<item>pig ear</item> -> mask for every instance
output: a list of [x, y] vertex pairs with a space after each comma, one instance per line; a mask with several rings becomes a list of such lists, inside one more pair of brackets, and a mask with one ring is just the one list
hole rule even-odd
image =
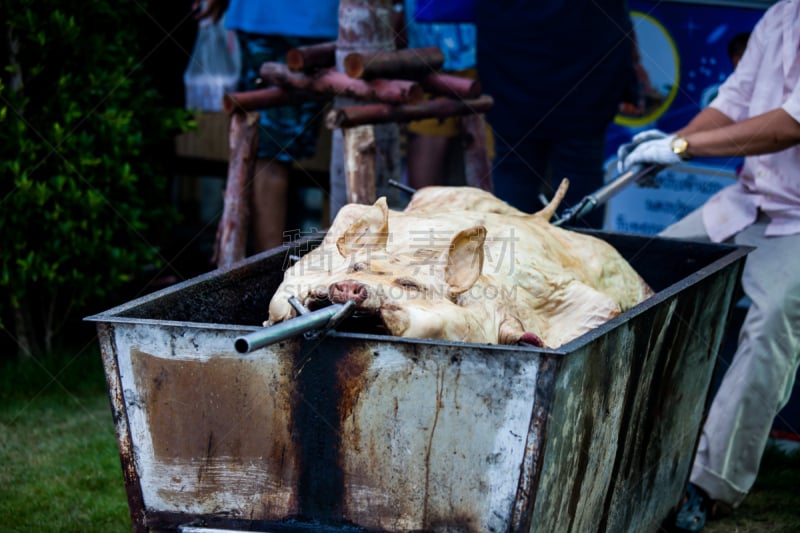
[[367, 208], [364, 214], [354, 222], [350, 226], [338, 240], [336, 245], [340, 253], [344, 258], [361, 250], [382, 250], [386, 248], [388, 233], [388, 206], [385, 197], [380, 197], [372, 207]]
[[445, 280], [450, 286], [451, 294], [458, 295], [470, 289], [478, 279], [481, 274], [484, 260], [484, 243], [486, 235], [486, 229], [482, 226], [475, 227], [460, 231], [451, 241], [449, 249], [446, 253], [447, 259], [445, 270]]

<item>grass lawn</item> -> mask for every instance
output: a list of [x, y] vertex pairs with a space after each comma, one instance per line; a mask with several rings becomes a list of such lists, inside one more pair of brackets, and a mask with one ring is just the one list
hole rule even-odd
[[123, 532], [131, 530], [130, 521], [119, 458], [100, 356], [94, 347], [80, 355], [43, 361], [28, 360], [16, 363], [0, 362], [0, 532]]
[[800, 533], [800, 449], [787, 454], [773, 447], [768, 447], [761, 465], [758, 478], [752, 490], [741, 506], [730, 515], [708, 523], [704, 531], [710, 533], [734, 533], [738, 532], [757, 533]]
[[[15, 362], [0, 362], [0, 532], [128, 532], [131, 528], [119, 459], [100, 357], [96, 347], [91, 346], [76, 356]], [[712, 533], [745, 532], [800, 532], [800, 451], [789, 455], [769, 449], [762, 464], [760, 476], [751, 494], [733, 515], [708, 524], [705, 531]]]

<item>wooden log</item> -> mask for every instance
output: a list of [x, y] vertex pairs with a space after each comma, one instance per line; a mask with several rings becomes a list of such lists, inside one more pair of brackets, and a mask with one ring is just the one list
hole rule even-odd
[[342, 72], [331, 70], [324, 70], [313, 76], [291, 72], [285, 64], [268, 62], [263, 64], [260, 69], [261, 76], [266, 82], [284, 87], [290, 87], [311, 92], [336, 96], [344, 96], [359, 99], [398, 103], [411, 103], [420, 101], [424, 93], [419, 84], [413, 81], [405, 80], [386, 80], [380, 79], [368, 81], [351, 78]]
[[248, 229], [250, 218], [250, 188], [254, 173], [257, 154], [259, 113], [247, 113], [235, 110], [231, 116], [229, 140], [230, 155], [226, 187], [225, 191], [223, 212], [217, 228], [214, 250], [212, 261], [219, 267], [226, 267], [245, 258]]
[[[392, 22], [394, 0], [339, 0], [339, 26], [336, 56], [336, 68], [344, 77], [344, 59], [350, 53], [370, 53], [395, 49], [396, 27]], [[401, 193], [387, 184], [388, 179], [400, 180], [400, 173], [402, 166], [402, 158], [400, 150], [400, 133], [397, 123], [372, 126], [376, 147], [372, 163], [374, 171], [373, 175], [365, 175], [364, 179], [369, 181], [375, 189], [375, 196], [386, 196], [390, 205], [399, 205]], [[345, 168], [346, 150], [344, 137], [347, 130], [337, 129], [332, 132], [332, 151], [330, 179], [331, 185], [330, 213], [332, 218], [347, 201], [348, 189]], [[343, 94], [334, 100], [334, 107], [358, 105], [360, 101]], [[412, 100], [417, 101], [422, 98], [423, 91], [415, 88]], [[371, 198], [372, 195], [358, 195]]]
[[370, 204], [374, 203], [376, 199], [375, 168], [376, 162], [376, 146], [375, 132], [373, 126], [362, 126], [345, 130], [344, 137], [345, 172], [348, 203]]
[[286, 63], [289, 69], [294, 72], [309, 71], [316, 69], [334, 67], [336, 60], [336, 41], [293, 48], [288, 51], [286, 55]]
[[367, 124], [400, 123], [429, 118], [442, 118], [475, 114], [482, 114], [488, 112], [493, 104], [493, 99], [489, 95], [484, 95], [479, 98], [472, 100], [458, 100], [446, 98], [440, 98], [424, 101], [416, 104], [396, 105], [381, 103], [356, 106], [347, 106], [335, 109], [329, 112], [326, 118], [326, 126], [330, 129], [355, 127]]
[[425, 47], [421, 48], [381, 52], [363, 53], [349, 53], [344, 60], [344, 68], [347, 75], [353, 78], [362, 79], [389, 78], [412, 79], [419, 79], [435, 72], [443, 66], [445, 58], [439, 47]]
[[436, 95], [453, 96], [460, 98], [468, 98], [470, 99], [479, 97], [482, 91], [480, 83], [476, 80], [448, 74], [438, 73], [432, 73], [420, 79], [419, 83], [426, 92]]
[[487, 126], [484, 115], [480, 113], [463, 116], [461, 120], [462, 130], [462, 138], [464, 155], [465, 179], [467, 185], [485, 190], [489, 192], [493, 192], [492, 174], [487, 141]]
[[285, 105], [291, 102], [293, 98], [292, 93], [281, 87], [269, 87], [269, 88], [250, 91], [226, 93], [223, 98], [223, 111], [228, 114], [238, 111], [254, 111], [267, 108]]
[[330, 95], [312, 93], [275, 86], [264, 89], [230, 93], [226, 93], [223, 98], [223, 109], [228, 115], [236, 111], [256, 111], [284, 105], [299, 103], [310, 100], [327, 101], [331, 99]]

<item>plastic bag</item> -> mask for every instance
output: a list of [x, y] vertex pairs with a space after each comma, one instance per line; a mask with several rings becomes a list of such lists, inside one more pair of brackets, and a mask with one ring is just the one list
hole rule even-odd
[[416, 22], [437, 23], [471, 23], [475, 21], [475, 0], [429, 0], [424, 2], [418, 2], [416, 8], [414, 15]]
[[241, 58], [239, 47], [234, 33], [224, 29], [224, 18], [213, 24], [208, 18], [199, 24], [197, 38], [184, 76], [185, 96], [185, 106], [189, 109], [207, 111], [222, 111], [222, 99], [225, 92], [235, 91], [240, 76]]

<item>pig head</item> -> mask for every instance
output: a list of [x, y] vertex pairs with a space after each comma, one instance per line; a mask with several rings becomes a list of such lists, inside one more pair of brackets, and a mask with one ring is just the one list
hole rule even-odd
[[[293, 295], [311, 310], [333, 303], [355, 302], [357, 314], [378, 317], [386, 333], [397, 336], [482, 342], [496, 342], [496, 328], [476, 313], [474, 308], [458, 305], [459, 297], [475, 285], [483, 270], [483, 247], [487, 230], [482, 226], [474, 226], [458, 231], [440, 248], [411, 247], [399, 243], [402, 239], [389, 231], [389, 211], [383, 198], [364, 211], [336, 240], [333, 253], [329, 241], [304, 257], [315, 254], [316, 260], [296, 263], [270, 304], [270, 324], [291, 318], [295, 312], [291, 306], [284, 304]], [[313, 264], [325, 266], [321, 269], [314, 269]]]
[[283, 283], [271, 300], [268, 325], [296, 316], [287, 299], [292, 295], [310, 309], [353, 300], [358, 314], [376, 317], [387, 333], [398, 336], [471, 342], [512, 344], [522, 342], [555, 348], [604, 322], [652, 294], [646, 284], [611, 246], [596, 238], [552, 226], [548, 221], [566, 190], [565, 182], [551, 204], [538, 213], [526, 216], [481, 190], [468, 188], [439, 188], [421, 189], [404, 212], [390, 211], [382, 198], [372, 206], [348, 205], [338, 214], [323, 243], [287, 271]]

